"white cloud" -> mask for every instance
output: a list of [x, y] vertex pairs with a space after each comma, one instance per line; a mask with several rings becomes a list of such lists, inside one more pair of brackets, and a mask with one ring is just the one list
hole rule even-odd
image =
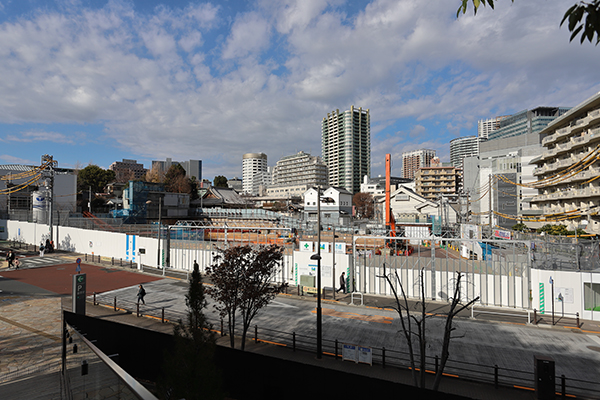
[[38, 131], [27, 131], [21, 132], [18, 136], [12, 135], [6, 135], [3, 141], [12, 142], [51, 142], [65, 144], [74, 144], [73, 139], [64, 134], [56, 132]]
[[[596, 67], [599, 48], [568, 42], [568, 31], [557, 27], [567, 6], [560, 0], [497, 3], [494, 11], [488, 9], [456, 19], [456, 2], [441, 2], [430, 8], [410, 0], [375, 0], [356, 14], [345, 13], [347, 4], [339, 0], [260, 1], [243, 13], [227, 15], [224, 8], [208, 4], [187, 4], [182, 8], [163, 6], [148, 14], [137, 13], [132, 2], [112, 0], [102, 9], [42, 10], [0, 23], [0, 123], [94, 123], [106, 126], [106, 135], [122, 148], [147, 158], [202, 159], [206, 174], [240, 175], [242, 153], [264, 151], [273, 165], [278, 157], [302, 150], [320, 154], [320, 122], [327, 112], [355, 105], [370, 108], [373, 130], [373, 166], [386, 151], [398, 155], [406, 149], [432, 147], [445, 156], [449, 140], [473, 128], [477, 120], [542, 105], [573, 106], [600, 90], [600, 73]], [[73, 140], [72, 134], [64, 134], [64, 140]]]
[[259, 53], [267, 48], [269, 44], [271, 27], [267, 20], [256, 12], [251, 12], [237, 18], [232, 27], [230, 36], [228, 38], [222, 54], [223, 59], [241, 58], [255, 53]]

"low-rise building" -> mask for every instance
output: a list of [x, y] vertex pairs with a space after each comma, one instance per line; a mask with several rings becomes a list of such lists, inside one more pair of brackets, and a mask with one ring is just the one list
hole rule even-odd
[[462, 170], [455, 167], [427, 167], [425, 168], [420, 168], [415, 175], [415, 192], [420, 195], [429, 200], [434, 201], [438, 200], [441, 195], [452, 195], [458, 192]]
[[[320, 201], [321, 225], [349, 226], [351, 221], [352, 213], [352, 193], [342, 188], [330, 187], [322, 191]], [[304, 207], [305, 221], [311, 224], [316, 224], [318, 217], [317, 210], [319, 206], [317, 205], [318, 193], [317, 188], [311, 188], [304, 193]]]

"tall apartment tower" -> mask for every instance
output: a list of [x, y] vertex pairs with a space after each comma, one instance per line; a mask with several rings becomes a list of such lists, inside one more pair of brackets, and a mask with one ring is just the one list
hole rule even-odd
[[267, 155], [263, 153], [247, 153], [243, 155], [242, 164], [242, 182], [243, 192], [247, 194], [253, 194], [254, 180], [255, 175], [261, 174], [261, 180], [263, 175], [267, 173]]
[[339, 109], [328, 114], [322, 121], [322, 152], [323, 162], [327, 165], [329, 186], [340, 187], [352, 193], [359, 193], [363, 175], [370, 176], [371, 158], [370, 127], [370, 118], [369, 109], [357, 108], [351, 105], [350, 110], [340, 113]]
[[431, 162], [434, 157], [436, 157], [436, 151], [429, 149], [421, 149], [402, 153], [402, 178], [414, 179], [416, 171], [420, 168], [431, 167]]

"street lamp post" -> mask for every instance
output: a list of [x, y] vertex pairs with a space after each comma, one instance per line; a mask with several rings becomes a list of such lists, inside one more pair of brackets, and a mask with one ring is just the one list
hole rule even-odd
[[322, 359], [322, 319], [321, 296], [321, 225], [320, 209], [321, 195], [321, 188], [317, 186], [317, 221], [318, 243], [317, 253], [310, 257], [313, 260], [317, 260], [317, 307], [316, 311], [317, 317], [317, 359]]

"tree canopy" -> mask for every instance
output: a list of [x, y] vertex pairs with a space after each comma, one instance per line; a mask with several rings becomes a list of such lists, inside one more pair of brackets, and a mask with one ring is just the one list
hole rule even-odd
[[370, 193], [366, 193], [358, 192], [353, 197], [353, 204], [356, 208], [357, 218], [373, 218], [374, 214], [374, 207], [373, 198]]
[[88, 166], [79, 171], [77, 175], [77, 181], [78, 191], [88, 190], [91, 186], [91, 191], [96, 193], [103, 192], [106, 185], [115, 181], [115, 173], [111, 170], [105, 170], [96, 165], [88, 165]]
[[[593, 0], [591, 1], [580, 1], [575, 4], [566, 11], [560, 24], [561, 27], [568, 19], [567, 27], [571, 33], [570, 42], [579, 35], [581, 45], [586, 39], [591, 43], [595, 41], [596, 46], [600, 41], [600, 0]], [[479, 7], [489, 5], [493, 10], [494, 6], [494, 0], [461, 0], [461, 4], [457, 12], [457, 18], [461, 12], [465, 14], [471, 1], [475, 15]]]
[[230, 340], [230, 347], [235, 347], [234, 336], [236, 315], [238, 311], [242, 319], [242, 334], [241, 349], [245, 350], [245, 339], [252, 320], [262, 308], [266, 306], [278, 293], [282, 292], [287, 285], [286, 283], [274, 283], [273, 281], [279, 269], [283, 256], [283, 248], [277, 245], [261, 246], [257, 248], [248, 245], [233, 247], [223, 250], [214, 258], [214, 262], [207, 270], [207, 276], [214, 285], [206, 290], [214, 300], [216, 309], [222, 317], [227, 317]]
[[228, 179], [224, 176], [218, 175], [220, 176], [215, 176], [214, 181], [214, 183], [213, 183], [215, 187], [220, 187], [227, 188], [228, 186]]

